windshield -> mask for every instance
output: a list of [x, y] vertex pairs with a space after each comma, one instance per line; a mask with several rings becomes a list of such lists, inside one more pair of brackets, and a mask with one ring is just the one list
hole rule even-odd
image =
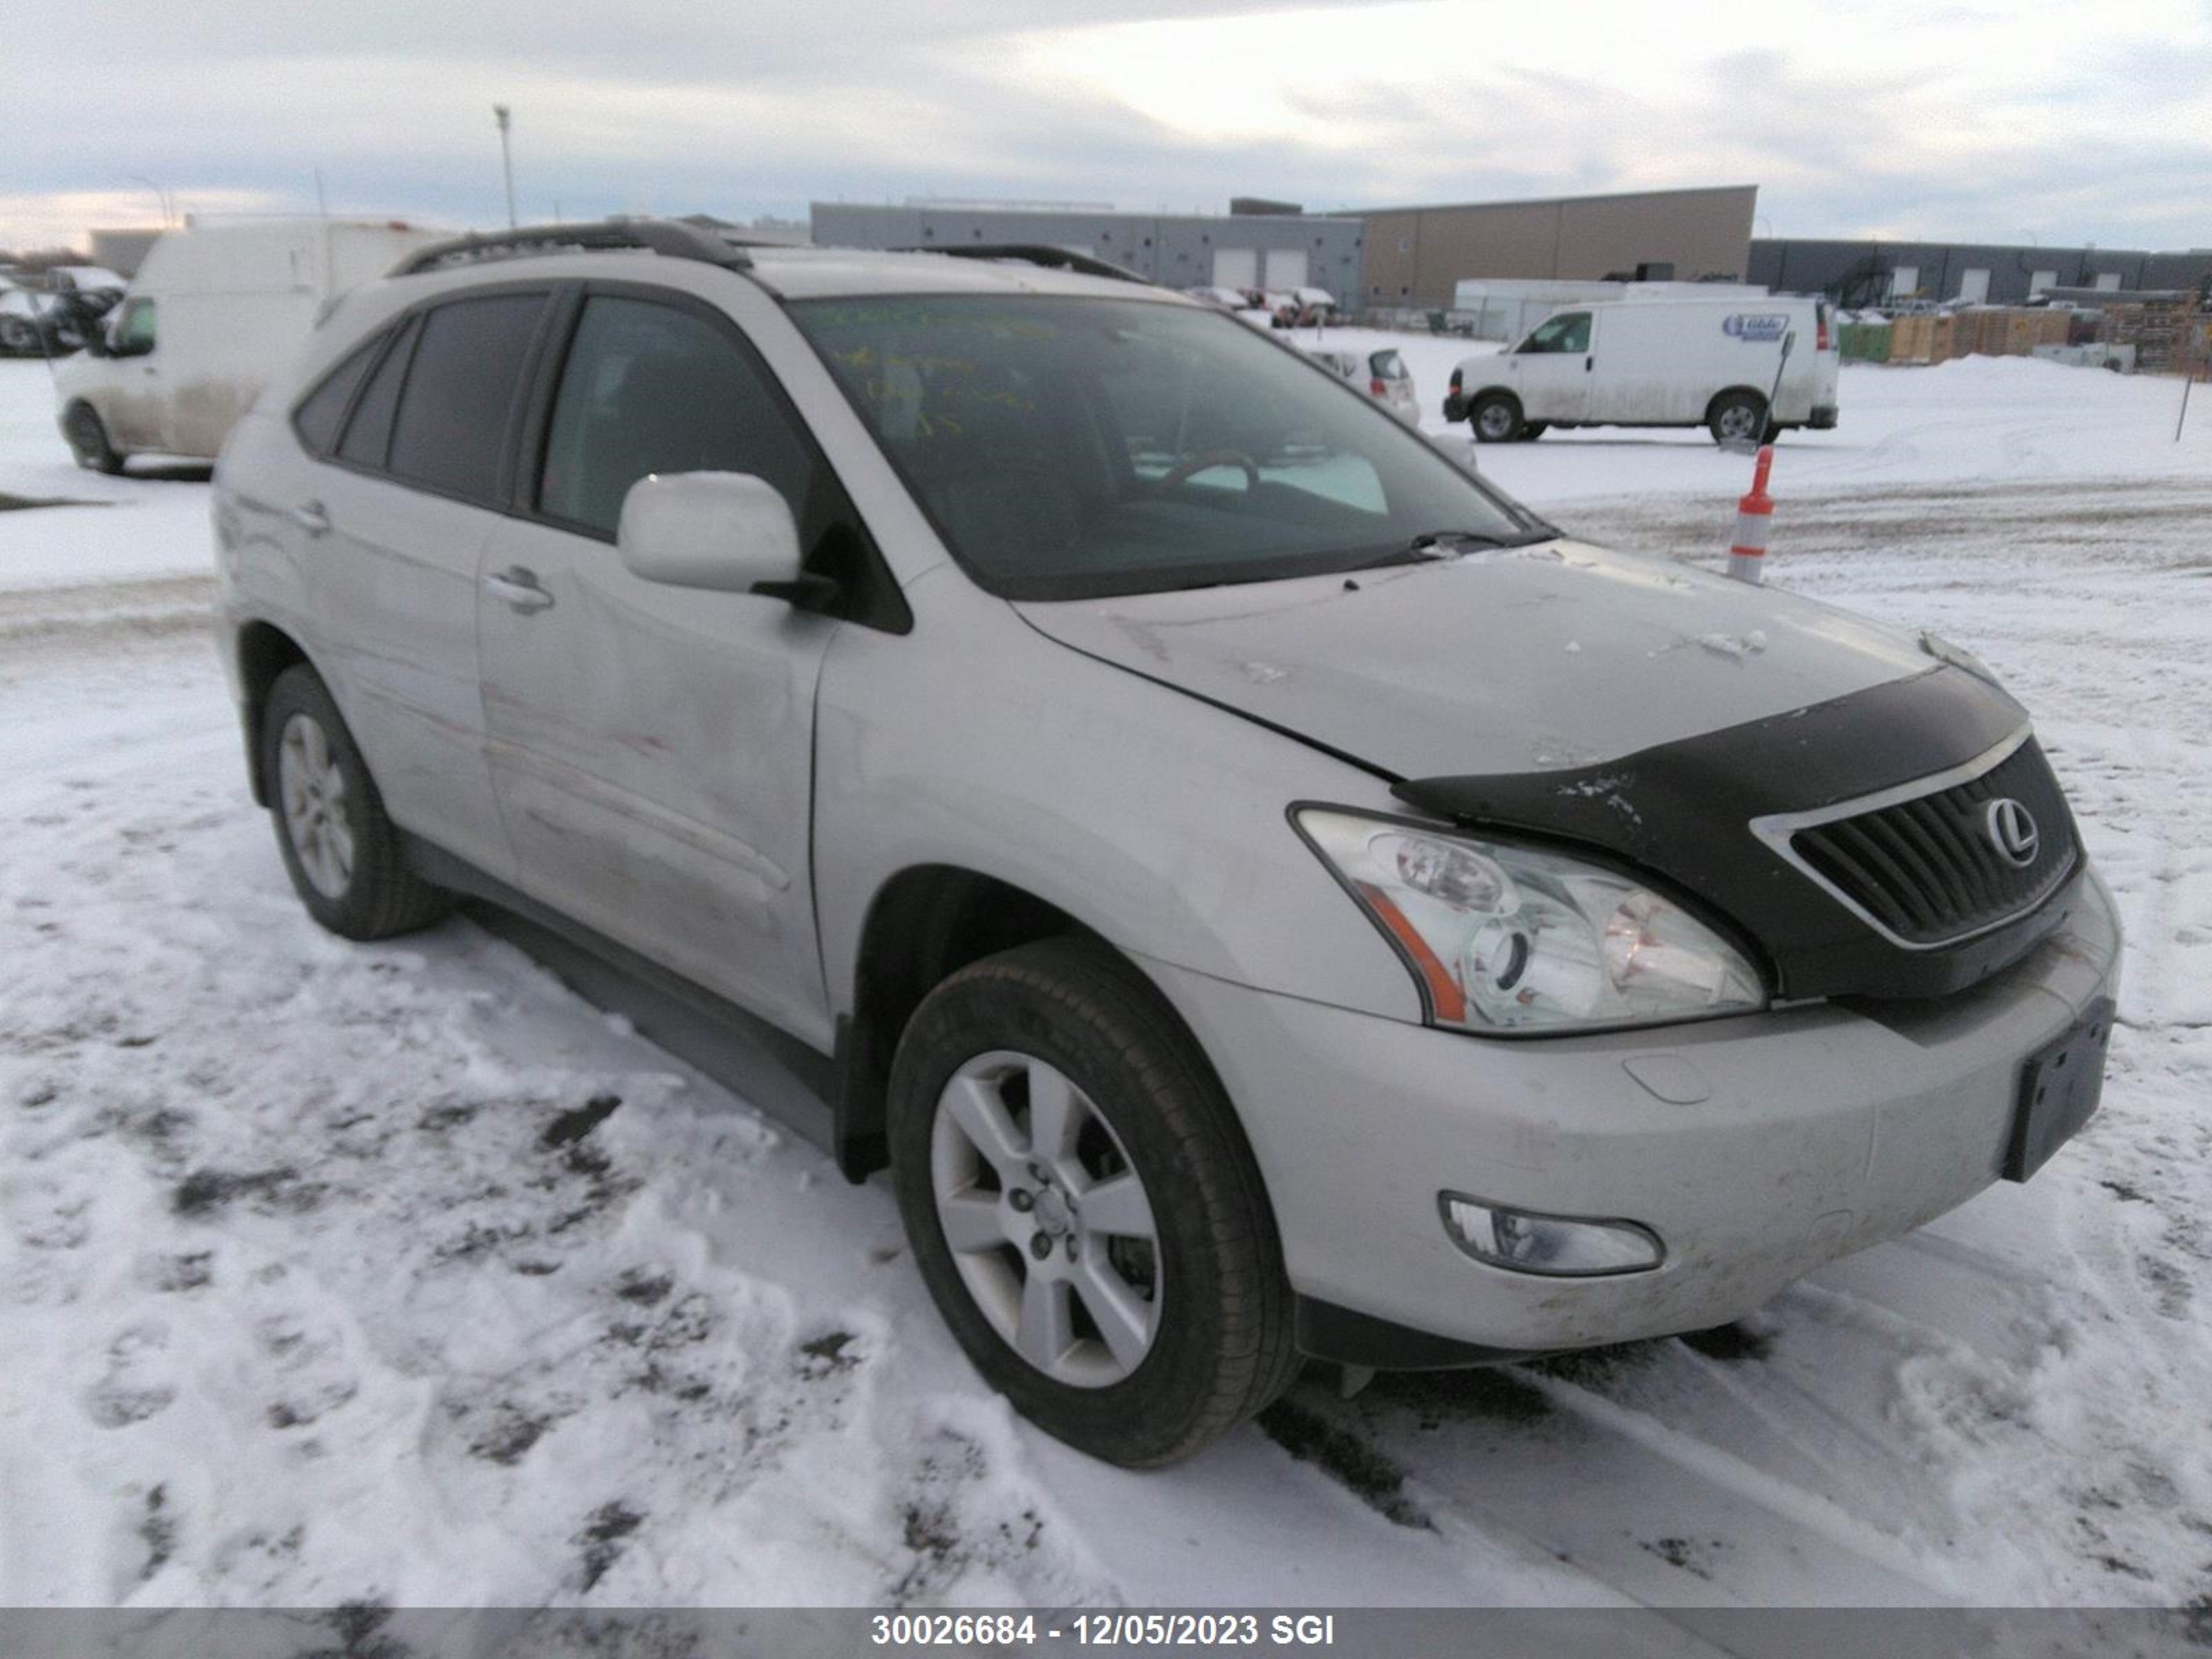
[[1513, 543], [1553, 533], [1539, 520], [1483, 485], [1370, 400], [1231, 316], [1191, 306], [1083, 297], [957, 295], [797, 301], [790, 309], [963, 567], [988, 590], [1012, 599], [1069, 599], [1275, 579], [1371, 565], [1437, 532]]

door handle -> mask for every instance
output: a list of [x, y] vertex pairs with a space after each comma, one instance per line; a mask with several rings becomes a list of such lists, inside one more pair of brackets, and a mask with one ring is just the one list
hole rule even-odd
[[484, 588], [518, 612], [529, 613], [548, 609], [555, 604], [554, 596], [543, 586], [535, 573], [517, 565], [484, 578]]
[[310, 501], [290, 509], [289, 515], [293, 522], [312, 537], [319, 537], [328, 532], [331, 523], [323, 504], [318, 501]]
[[1585, 356], [1585, 373], [1591, 372], [1594, 368], [1594, 356]]

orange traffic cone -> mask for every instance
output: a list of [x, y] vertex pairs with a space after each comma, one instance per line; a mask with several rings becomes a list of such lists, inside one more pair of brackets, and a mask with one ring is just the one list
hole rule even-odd
[[1763, 562], [1767, 550], [1769, 526], [1774, 503], [1765, 489], [1775, 452], [1771, 445], [1758, 449], [1753, 479], [1750, 491], [1740, 499], [1734, 543], [1729, 550], [1729, 575], [1755, 585], [1763, 582]]

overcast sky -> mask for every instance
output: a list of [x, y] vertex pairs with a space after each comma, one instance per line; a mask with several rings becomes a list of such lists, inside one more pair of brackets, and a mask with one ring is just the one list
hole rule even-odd
[[479, 227], [504, 222], [494, 100], [514, 106], [516, 185], [525, 218], [641, 210], [803, 216], [808, 200], [985, 196], [1220, 210], [1232, 193], [1286, 197], [1315, 209], [1745, 182], [1760, 185], [1759, 234], [1878, 234], [2172, 248], [2212, 244], [2212, 1], [1641, 0], [1553, 6], [1425, 0], [1287, 9], [1139, 0], [781, 0], [771, 6], [653, 0], [104, 0], [88, 9], [19, 12], [0, 51], [0, 246], [77, 240], [87, 225], [155, 222], [157, 186], [185, 210], [312, 210], [319, 170], [330, 209]]

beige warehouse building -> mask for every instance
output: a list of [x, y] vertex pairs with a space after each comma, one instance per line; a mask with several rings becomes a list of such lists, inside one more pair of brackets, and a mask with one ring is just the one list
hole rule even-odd
[[1706, 276], [1740, 278], [1747, 268], [1758, 186], [1747, 185], [1532, 200], [1346, 210], [1365, 222], [1361, 305], [1447, 307], [1458, 282], [1471, 278], [1599, 280], [1617, 274], [1691, 281]]

